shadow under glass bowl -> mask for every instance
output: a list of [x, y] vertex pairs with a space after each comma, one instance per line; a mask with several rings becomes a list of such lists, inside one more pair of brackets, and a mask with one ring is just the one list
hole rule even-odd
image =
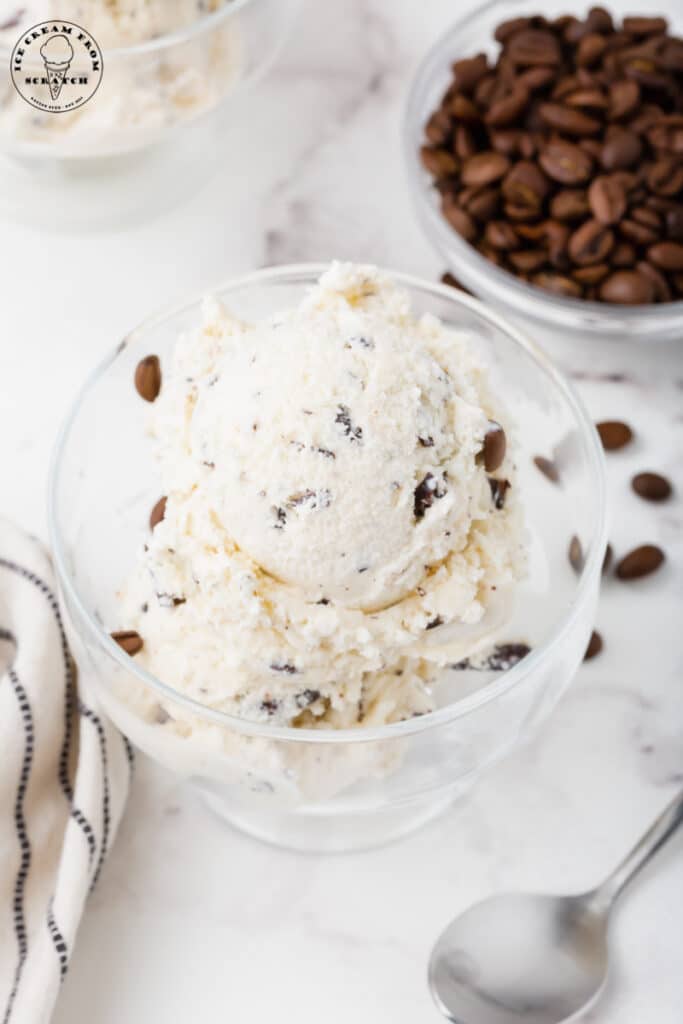
[[[496, 26], [505, 20], [539, 12], [532, 0], [489, 0], [474, 11], [457, 21], [431, 48], [420, 65], [412, 84], [404, 116], [403, 145], [411, 192], [419, 220], [430, 241], [443, 258], [449, 270], [479, 298], [525, 325], [544, 328], [594, 340], [611, 339], [629, 339], [647, 344], [679, 338], [683, 332], [683, 300], [642, 306], [624, 306], [560, 297], [526, 283], [489, 261], [450, 226], [440, 211], [438, 194], [420, 161], [419, 151], [424, 142], [424, 127], [452, 80], [451, 65], [456, 60], [483, 52], [493, 59], [501, 49], [493, 37]], [[683, 33], [683, 5], [677, 0], [661, 0], [655, 13], [668, 17], [671, 31]], [[549, 18], [568, 13], [586, 14], [590, 4], [574, 6], [567, 0], [546, 0], [540, 13]], [[630, 0], [614, 0], [608, 6], [613, 16], [619, 19], [638, 10], [638, 4]]]
[[[573, 390], [536, 347], [477, 302], [450, 289], [394, 273], [418, 313], [430, 313], [463, 332], [490, 367], [492, 389], [500, 393], [515, 421], [519, 482], [530, 543], [529, 575], [518, 587], [513, 616], [500, 641], [526, 641], [533, 650], [515, 666], [502, 673], [445, 669], [437, 691], [438, 709], [421, 717], [379, 727], [339, 731], [274, 727], [237, 718], [202, 705], [167, 686], [129, 658], [108, 635], [120, 623], [115, 593], [132, 569], [145, 538], [150, 509], [159, 496], [151, 441], [144, 430], [149, 409], [132, 387], [138, 359], [154, 352], [169, 367], [177, 335], [198, 325], [201, 308], [197, 300], [154, 317], [133, 331], [91, 376], [70, 413], [56, 445], [49, 485], [49, 527], [59, 582], [82, 675], [91, 681], [107, 714], [138, 747], [171, 770], [195, 782], [215, 811], [236, 827], [272, 843], [305, 850], [335, 851], [375, 845], [401, 836], [438, 814], [474, 785], [484, 769], [514, 747], [554, 706], [581, 662], [593, 622], [606, 537], [603, 454], [594, 428]], [[325, 268], [307, 265], [263, 270], [221, 285], [213, 293], [239, 318], [252, 321], [298, 304]], [[554, 459], [561, 475], [553, 484], [532, 462], [537, 453]], [[566, 557], [571, 535], [581, 538], [584, 564], [576, 573]]]

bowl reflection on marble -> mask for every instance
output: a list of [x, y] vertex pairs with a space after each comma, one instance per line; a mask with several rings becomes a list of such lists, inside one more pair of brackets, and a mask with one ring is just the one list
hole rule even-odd
[[[393, 273], [418, 312], [429, 312], [466, 335], [490, 368], [492, 389], [501, 393], [515, 420], [519, 483], [530, 542], [529, 574], [518, 586], [513, 617], [491, 643], [527, 643], [532, 651], [513, 665], [503, 657], [497, 666], [447, 668], [436, 690], [438, 709], [426, 715], [379, 727], [338, 730], [275, 727], [229, 716], [175, 691], [130, 659], [108, 635], [118, 621], [116, 592], [132, 568], [146, 532], [149, 510], [158, 498], [151, 441], [145, 431], [145, 411], [131, 384], [138, 360], [152, 351], [167, 363], [179, 334], [199, 322], [199, 300], [157, 316], [132, 332], [88, 380], [58, 439], [50, 478], [50, 530], [62, 597], [71, 623], [75, 654], [110, 717], [139, 748], [198, 787], [211, 807], [231, 824], [266, 841], [303, 850], [335, 851], [372, 846], [404, 835], [441, 812], [476, 783], [482, 772], [531, 732], [557, 702], [582, 660], [593, 621], [606, 538], [603, 460], [595, 429], [573, 391], [539, 350], [479, 303], [448, 288]], [[216, 296], [238, 317], [251, 321], [296, 305], [324, 269], [316, 265], [262, 270], [216, 288]], [[553, 482], [533, 463], [536, 455], [554, 459], [560, 482]], [[581, 539], [583, 563], [573, 569], [566, 552], [573, 534]]]

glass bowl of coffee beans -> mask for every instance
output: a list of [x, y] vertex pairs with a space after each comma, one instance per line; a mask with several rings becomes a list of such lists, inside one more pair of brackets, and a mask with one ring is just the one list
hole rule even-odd
[[506, 312], [549, 328], [591, 337], [642, 338], [646, 343], [683, 336], [683, 4], [678, 0], [662, 0], [653, 11], [633, 11], [634, 0], [618, 0], [607, 7], [571, 9], [565, 0], [545, 0], [542, 14], [535, 14], [526, 0], [492, 0], [453, 26], [433, 47], [418, 70], [407, 106], [404, 143], [414, 197], [421, 222], [457, 284]]

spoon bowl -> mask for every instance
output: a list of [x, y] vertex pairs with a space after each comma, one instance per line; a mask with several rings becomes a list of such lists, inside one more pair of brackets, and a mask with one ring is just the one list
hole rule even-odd
[[607, 971], [607, 917], [595, 905], [591, 896], [556, 897], [538, 894], [502, 894], [473, 906], [449, 925], [434, 947], [429, 968], [429, 979], [438, 1007], [447, 1019], [462, 1024], [557, 1024], [572, 1017], [597, 997], [605, 982]]
[[454, 1024], [560, 1024], [574, 1018], [596, 1000], [606, 980], [608, 968], [608, 928], [610, 911], [625, 885], [640, 871], [683, 824], [683, 794], [681, 790], [616, 869], [598, 888], [582, 895], [502, 894], [475, 904], [450, 923], [436, 943], [429, 963], [429, 984], [438, 1009]]

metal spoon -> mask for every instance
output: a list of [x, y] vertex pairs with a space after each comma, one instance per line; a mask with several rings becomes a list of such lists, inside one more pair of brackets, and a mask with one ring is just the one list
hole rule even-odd
[[608, 963], [607, 935], [610, 910], [623, 888], [683, 824], [683, 794], [682, 790], [608, 879], [596, 889], [577, 896], [514, 894], [494, 896], [469, 908], [449, 925], [434, 946], [429, 967], [429, 985], [439, 1010], [454, 1024], [560, 1024], [594, 1002], [605, 983]]

